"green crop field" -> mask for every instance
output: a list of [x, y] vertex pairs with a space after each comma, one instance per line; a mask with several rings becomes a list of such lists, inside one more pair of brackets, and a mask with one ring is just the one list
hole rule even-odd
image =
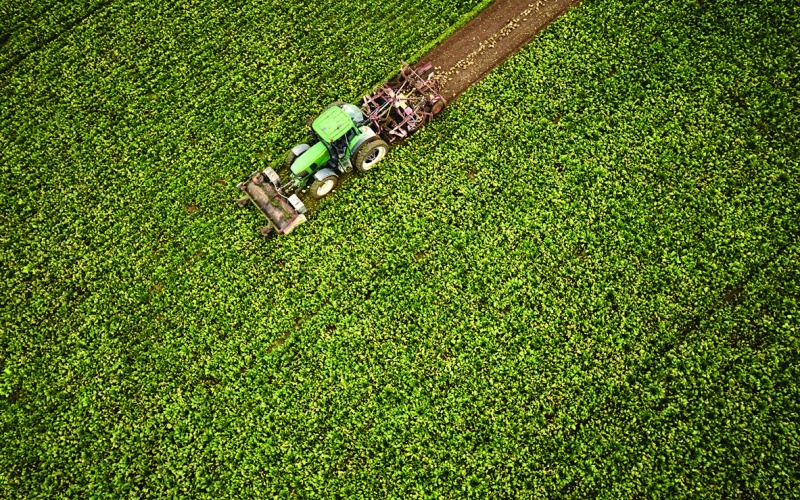
[[197, 0], [160, 6], [122, 2], [47, 3], [0, 7], [0, 253], [4, 274], [0, 297], [0, 497], [411, 497], [800, 498], [800, 157], [800, 5], [778, 1], [664, 1], [586, 0], [453, 104], [439, 119], [397, 148], [376, 169], [343, 185], [288, 237], [265, 240], [256, 232], [263, 215], [235, 208], [236, 183], [252, 171], [281, 161], [285, 150], [304, 138], [304, 119], [335, 99], [355, 100], [485, 2], [290, 2]]

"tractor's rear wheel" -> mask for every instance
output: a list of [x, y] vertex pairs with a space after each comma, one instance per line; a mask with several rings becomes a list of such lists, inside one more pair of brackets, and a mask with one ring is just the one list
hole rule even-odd
[[355, 165], [359, 172], [365, 173], [373, 168], [376, 164], [382, 160], [388, 151], [388, 144], [381, 139], [375, 139], [364, 144], [358, 149], [355, 160]]
[[326, 196], [331, 193], [338, 183], [338, 179], [336, 175], [331, 175], [322, 179], [314, 181], [311, 186], [311, 190], [312, 194], [315, 199], [320, 199]]

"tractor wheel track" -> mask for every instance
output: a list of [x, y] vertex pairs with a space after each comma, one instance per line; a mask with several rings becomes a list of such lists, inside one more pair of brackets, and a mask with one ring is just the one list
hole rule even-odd
[[580, 0], [496, 0], [467, 23], [420, 59], [420, 63], [432, 63], [434, 72], [443, 85], [445, 99], [452, 101], [496, 67], [505, 61], [529, 42], [541, 31], [572, 7], [578, 4]]

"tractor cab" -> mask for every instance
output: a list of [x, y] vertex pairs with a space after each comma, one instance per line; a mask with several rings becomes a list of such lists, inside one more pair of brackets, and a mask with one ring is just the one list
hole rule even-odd
[[287, 153], [284, 165], [290, 172], [293, 189], [305, 189], [311, 182], [311, 190], [315, 198], [321, 198], [333, 190], [340, 176], [351, 171], [355, 168], [364, 173], [382, 159], [388, 149], [388, 145], [371, 129], [361, 110], [352, 104], [337, 102], [325, 109], [310, 125], [313, 144], [299, 144]]
[[[336, 164], [337, 168], [340, 162], [347, 161], [351, 153], [350, 148], [354, 138], [362, 133], [357, 127], [350, 113], [346, 111], [339, 106], [332, 106], [323, 112], [317, 119], [313, 121], [311, 127], [314, 134], [322, 141], [329, 153], [331, 158]], [[360, 110], [351, 105], [343, 105], [346, 106], [351, 106], [360, 114]]]

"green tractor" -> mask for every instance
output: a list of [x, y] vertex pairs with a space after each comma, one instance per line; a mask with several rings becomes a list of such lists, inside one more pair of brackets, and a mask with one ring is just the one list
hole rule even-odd
[[433, 66], [429, 63], [413, 68], [405, 64], [396, 78], [376, 88], [372, 94], [364, 96], [362, 108], [343, 102], [336, 102], [327, 107], [317, 118], [309, 122], [312, 144], [300, 144], [291, 149], [286, 156], [283, 169], [289, 175], [285, 183], [272, 167], [252, 173], [247, 180], [236, 185], [245, 195], [237, 201], [242, 207], [251, 202], [266, 216], [269, 225], [261, 228], [261, 233], [266, 236], [273, 232], [288, 234], [296, 227], [306, 221], [306, 207], [298, 194], [308, 192], [316, 199], [323, 198], [333, 191], [342, 175], [352, 171], [367, 172], [385, 157], [391, 143], [403, 140], [442, 111], [446, 102], [441, 93], [439, 82], [430, 74], [425, 78], [422, 74], [431, 70]]
[[288, 234], [297, 226], [305, 221], [306, 206], [296, 193], [310, 190], [314, 199], [320, 199], [331, 193], [338, 183], [340, 176], [355, 169], [366, 173], [385, 157], [389, 147], [372, 129], [359, 108], [351, 104], [336, 102], [329, 106], [314, 120], [309, 123], [313, 144], [300, 144], [288, 151], [283, 168], [289, 172], [289, 179], [284, 184], [276, 171], [272, 168], [254, 172], [247, 181], [238, 184], [238, 188], [246, 195], [238, 201], [244, 207], [250, 200], [266, 215], [270, 225], [261, 228], [261, 232], [265, 237], [274, 230], [279, 234]]
[[336, 102], [325, 109], [309, 126], [314, 143], [297, 145], [288, 152], [284, 164], [290, 175], [291, 188], [303, 190], [310, 186], [311, 195], [317, 199], [323, 198], [335, 188], [341, 175], [355, 169], [362, 173], [367, 172], [383, 159], [388, 151], [388, 145], [372, 129], [359, 108], [351, 104]]

